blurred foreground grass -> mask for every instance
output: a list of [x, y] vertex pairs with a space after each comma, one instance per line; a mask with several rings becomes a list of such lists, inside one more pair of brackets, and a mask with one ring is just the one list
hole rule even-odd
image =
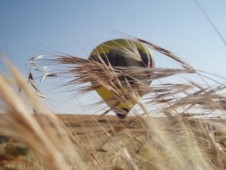
[[[0, 144], [0, 170], [40, 170], [44, 169], [59, 170], [88, 170], [92, 169], [103, 170], [163, 170], [167, 169], [174, 170], [190, 170], [203, 169], [207, 170], [226, 169], [226, 124], [225, 116], [226, 106], [225, 85], [216, 81], [214, 85], [209, 85], [199, 73], [189, 65], [174, 54], [162, 48], [143, 40], [139, 40], [161, 53], [166, 55], [180, 64], [180, 68], [156, 68], [139, 70], [121, 70], [120, 74], [131, 76], [147, 71], [152, 73], [151, 79], [160, 83], [140, 89], [148, 94], [145, 103], [140, 102], [141, 112], [127, 117], [123, 120], [119, 120], [116, 116], [104, 116], [100, 118], [94, 115], [56, 115], [47, 107], [34, 83], [34, 78], [30, 72], [28, 81], [6, 58], [5, 62], [12, 77], [0, 73], [0, 112], [5, 114], [0, 114], [0, 137], [8, 136], [9, 140]], [[60, 69], [53, 73], [45, 73], [41, 80], [47, 77], [62, 76], [63, 78], [68, 76], [70, 81], [64, 87], [82, 87], [77, 85], [85, 84], [84, 88], [79, 88], [79, 95], [95, 90], [96, 87], [101, 85], [114, 90], [115, 86], [108, 81], [118, 82], [117, 71], [104, 65], [87, 60], [71, 56], [60, 56], [53, 60], [43, 60], [44, 63], [49, 62], [59, 65]], [[177, 75], [181, 73], [186, 83], [162, 83], [162, 78]], [[198, 75], [202, 81], [196, 82], [184, 74]], [[96, 77], [103, 78], [101, 83], [86, 85]], [[35, 71], [40, 69], [35, 62], [40, 61], [40, 56], [29, 61], [35, 66]], [[163, 116], [161, 117], [152, 117], [150, 111]], [[102, 71], [94, 72], [97, 68]], [[125, 97], [119, 100], [125, 101]], [[153, 112], [150, 108], [156, 108]], [[120, 94], [117, 90], [114, 92]]]
[[[180, 117], [174, 117], [171, 121], [167, 118], [161, 118], [147, 117], [145, 121], [157, 123], [159, 127], [158, 131], [162, 131], [164, 135], [164, 138], [166, 138], [176, 145], [176, 150], [171, 150], [172, 144], [167, 145], [166, 141], [156, 141], [156, 131], [145, 126], [141, 117], [128, 116], [126, 121], [132, 121], [129, 125], [125, 126], [124, 122], [118, 124], [118, 118], [115, 116], [106, 116], [100, 119], [99, 116], [91, 115], [57, 115], [57, 117], [65, 123], [68, 129], [72, 134], [71, 139], [72, 137], [75, 145], [79, 145], [82, 153], [89, 156], [83, 158], [84, 163], [88, 165], [95, 164], [95, 168], [100, 169], [133, 169], [130, 161], [134, 161], [137, 169], [142, 169], [146, 170], [153, 169], [197, 169], [198, 164], [202, 170], [204, 165], [208, 169], [216, 169], [214, 168], [224, 169], [225, 161], [223, 151], [218, 151], [219, 147], [223, 149], [225, 142], [224, 138], [226, 134], [225, 129], [219, 129], [219, 125], [225, 125], [226, 120], [201, 119], [187, 119]], [[16, 169], [49, 169], [45, 162], [32, 151], [17, 141], [9, 141], [6, 143], [2, 143], [0, 149], [1, 155], [9, 156], [0, 162], [5, 167]], [[187, 154], [192, 154], [194, 159], [198, 162], [193, 162], [193, 160], [185, 160]], [[204, 133], [203, 128], [208, 127], [209, 129], [213, 129], [211, 134], [207, 133]], [[63, 134], [58, 133], [58, 141], [64, 138]], [[211, 140], [211, 135], [215, 140], [219, 145], [217, 147]], [[48, 125], [51, 129], [55, 129], [54, 125]], [[183, 155], [183, 157], [179, 157], [174, 153]], [[7, 115], [1, 115], [1, 121], [4, 117]], [[209, 164], [200, 164], [205, 161]], [[194, 135], [192, 139], [190, 134]], [[199, 160], [201, 156], [203, 160]], [[181, 158], [184, 162], [180, 162]]]

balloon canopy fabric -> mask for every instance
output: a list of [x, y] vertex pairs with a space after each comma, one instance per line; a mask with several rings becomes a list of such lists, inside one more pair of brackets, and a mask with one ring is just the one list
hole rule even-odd
[[[150, 68], [154, 67], [154, 62], [151, 53], [148, 48], [141, 43], [135, 40], [125, 39], [114, 39], [116, 40], [111, 40], [103, 43], [97, 46], [91, 53], [89, 59], [108, 66], [110, 69], [118, 71], [125, 69], [131, 69], [136, 70], [134, 69]], [[96, 89], [97, 92], [100, 96], [111, 108], [115, 112], [119, 118], [125, 118], [128, 113], [133, 107], [136, 104], [140, 101], [140, 96], [144, 95], [141, 90], [142, 86], [149, 86], [151, 82], [150, 79], [151, 75], [152, 74], [145, 69], [143, 69], [147, 71], [140, 72], [140, 70], [138, 74], [132, 76], [128, 75], [124, 75], [116, 74], [117, 79], [110, 82], [114, 89], [114, 90], [106, 88], [107, 87], [102, 86]]]

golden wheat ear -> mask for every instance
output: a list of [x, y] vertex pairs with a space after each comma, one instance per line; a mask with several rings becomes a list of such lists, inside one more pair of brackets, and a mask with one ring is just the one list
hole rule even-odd
[[[68, 167], [73, 167], [76, 169], [88, 169], [86, 164], [84, 164], [83, 159], [76, 148], [71, 139], [70, 134], [65, 125], [55, 116], [50, 111], [39, 97], [34, 94], [36, 94], [34, 89], [28, 85], [27, 81], [17, 69], [17, 68], [10, 63], [8, 59], [4, 58], [5, 63], [11, 73], [12, 77], [11, 79], [0, 73], [0, 101], [1, 105], [5, 110], [6, 115], [1, 115], [0, 126], [0, 131], [2, 135], [6, 135], [15, 140], [24, 144], [25, 148], [19, 146], [9, 145], [5, 148], [6, 156], [11, 155], [13, 161], [18, 160], [18, 156], [21, 156], [27, 152], [26, 148], [28, 147], [36, 157], [44, 163], [43, 166], [49, 169], [72, 169]], [[25, 98], [18, 93], [17, 89], [20, 89], [23, 94], [24, 94]], [[40, 169], [40, 166], [33, 164], [34, 168]], [[30, 112], [36, 109], [36, 116]], [[22, 164], [23, 164], [23, 159], [19, 159]], [[63, 138], [59, 138], [59, 134], [63, 136]], [[29, 103], [30, 107], [26, 107]]]
[[[101, 54], [97, 54], [98, 62], [74, 56], [66, 55], [58, 55], [51, 57], [41, 55], [41, 56], [34, 57], [29, 60], [30, 68], [29, 80], [32, 85], [37, 91], [40, 96], [44, 97], [47, 95], [42, 93], [42, 90], [37, 88], [37, 86], [41, 87], [41, 83], [45, 80], [55, 79], [58, 84], [51, 89], [61, 89], [61, 91], [68, 92], [76, 97], [82, 94], [86, 94], [90, 92], [95, 91], [102, 95], [101, 89], [104, 89], [105, 94], [110, 92], [111, 96], [103, 100], [114, 110], [115, 106], [114, 103], [119, 102], [119, 107], [115, 110], [131, 110], [132, 106], [136, 103], [140, 97], [147, 94], [156, 92], [154, 88], [150, 88], [148, 85], [144, 86], [145, 82], [150, 82], [181, 74], [191, 74], [195, 73], [194, 69], [174, 54], [166, 50], [148, 42], [140, 39], [134, 39], [134, 41], [145, 43], [152, 49], [164, 54], [178, 63], [182, 67], [177, 69], [173, 68], [163, 68], [159, 67], [155, 68], [138, 68], [114, 67], [104, 62]], [[121, 47], [121, 53], [128, 53], [128, 49]], [[132, 95], [127, 92], [125, 93], [129, 88], [132, 94], [138, 92], [139, 95]], [[141, 81], [136, 77], [145, 77], [145, 79]], [[141, 55], [135, 51], [133, 55]], [[129, 114], [118, 113], [122, 116]], [[126, 77], [127, 81], [123, 81], [123, 77]], [[147, 74], [152, 76], [146, 77]], [[130, 81], [134, 82], [136, 83], [131, 83]]]
[[[111, 93], [113, 97], [107, 98], [109, 99], [104, 101], [114, 110], [114, 103], [125, 103], [120, 105], [123, 109], [131, 109], [135, 102], [137, 102], [143, 95], [141, 102], [138, 102], [142, 111], [134, 112], [130, 112], [136, 114], [149, 114], [151, 109], [144, 109], [147, 108], [163, 108], [160, 110], [155, 110], [155, 113], [165, 114], [167, 116], [172, 116], [180, 114], [187, 116], [205, 117], [210, 115], [217, 118], [220, 114], [210, 114], [216, 111], [224, 116], [223, 110], [222, 110], [224, 101], [223, 92], [225, 86], [217, 82], [214, 88], [209, 85], [209, 80], [213, 81], [199, 71], [197, 71], [190, 65], [175, 54], [165, 49], [147, 41], [137, 38], [136, 40], [159, 53], [163, 54], [170, 59], [175, 61], [180, 66], [177, 68], [162, 68], [160, 64], [153, 68], [119, 68], [82, 58], [68, 55], [57, 55], [52, 57], [42, 56], [33, 57], [29, 62], [31, 67], [30, 68], [29, 80], [40, 96], [44, 97], [47, 94], [42, 94], [42, 89], [38, 89], [45, 80], [53, 79], [57, 80], [54, 87], [51, 89], [61, 89], [61, 91], [68, 92], [76, 97], [82, 94], [86, 94], [97, 90], [101, 87]], [[151, 76], [146, 79], [147, 82], [153, 82], [152, 86], [143, 86], [142, 81], [136, 80], [136, 76], [145, 74], [149, 72]], [[136, 82], [134, 86], [126, 82], [122, 82], [121, 76], [128, 77]], [[197, 109], [206, 109], [205, 113], [197, 113]], [[208, 98], [211, 102], [201, 101]], [[210, 105], [213, 102], [218, 104]], [[173, 81], [169, 79], [165, 79], [171, 77]], [[194, 82], [197, 78], [199, 82]], [[134, 93], [139, 95], [130, 95]], [[216, 100], [219, 96], [220, 100]]]

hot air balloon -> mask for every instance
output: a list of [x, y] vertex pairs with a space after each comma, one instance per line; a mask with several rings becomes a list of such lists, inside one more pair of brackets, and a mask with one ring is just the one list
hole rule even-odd
[[[152, 55], [148, 48], [138, 41], [134, 40], [126, 39], [114, 39], [116, 40], [111, 40], [103, 43], [97, 46], [91, 53], [89, 57], [90, 60], [95, 61], [99, 63], [107, 65], [108, 67], [119, 71], [128, 69], [133, 70], [145, 68], [150, 68], [154, 67], [154, 63]], [[149, 86], [151, 82], [150, 77], [151, 76], [150, 72], [144, 71], [136, 74], [130, 75], [121, 75], [117, 76], [117, 79], [110, 82], [112, 88], [110, 89], [105, 86], [101, 86], [96, 89], [96, 91], [109, 107], [115, 112], [118, 117], [122, 119], [126, 117], [129, 112], [139, 101], [141, 96], [143, 96], [142, 88], [145, 86]]]

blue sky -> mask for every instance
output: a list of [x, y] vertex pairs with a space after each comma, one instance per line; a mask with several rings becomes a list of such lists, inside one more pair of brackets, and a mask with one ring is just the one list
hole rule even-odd
[[[138, 1], [132, 0], [113, 1], [99, 0], [95, 1], [89, 0], [72, 0], [62, 1], [58, 0], [52, 1], [41, 0], [37, 1], [24, 0], [16, 1], [0, 1], [0, 51], [4, 54], [25, 74], [25, 66], [28, 59], [34, 56], [48, 53], [52, 50], [86, 58], [88, 58], [90, 51], [97, 45], [102, 42], [107, 40], [121, 37], [123, 33], [133, 36], [145, 39], [178, 54], [196, 68], [215, 73], [220, 75], [226, 77], [226, 71], [225, 67], [226, 59], [226, 47], [197, 6], [194, 0], [142, 0]], [[226, 0], [199, 0], [199, 2], [209, 16], [224, 38], [226, 38], [226, 9]], [[0, 70], [3, 70], [1, 63]], [[67, 107], [72, 109], [72, 106]]]

